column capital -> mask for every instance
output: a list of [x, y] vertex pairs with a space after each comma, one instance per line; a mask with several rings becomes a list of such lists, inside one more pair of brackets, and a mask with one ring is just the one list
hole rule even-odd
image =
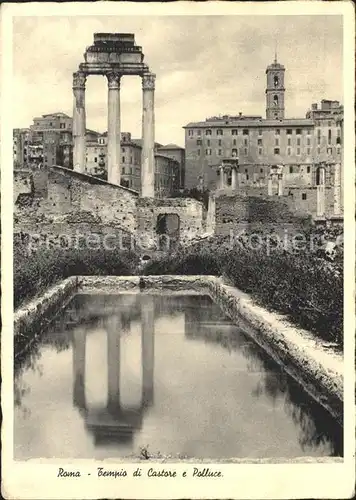
[[73, 74], [73, 89], [85, 89], [86, 78], [86, 74], [84, 72], [78, 71], [74, 73]]
[[121, 74], [116, 72], [107, 72], [106, 75], [108, 82], [108, 88], [111, 89], [120, 89], [120, 86]]
[[146, 73], [142, 75], [142, 89], [145, 90], [154, 90], [155, 88], [155, 83], [156, 75], [152, 73]]

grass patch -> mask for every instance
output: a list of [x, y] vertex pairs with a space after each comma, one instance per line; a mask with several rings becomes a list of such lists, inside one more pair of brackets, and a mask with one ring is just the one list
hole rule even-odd
[[184, 251], [148, 263], [144, 270], [144, 274], [190, 274], [223, 276], [234, 286], [251, 295], [258, 304], [270, 310], [286, 315], [291, 322], [313, 332], [324, 341], [335, 342], [342, 348], [343, 342], [343, 277], [342, 262], [331, 264], [309, 252], [289, 253], [275, 250], [268, 255], [264, 248], [258, 250], [236, 247], [231, 248], [221, 240], [215, 239], [195, 245]]

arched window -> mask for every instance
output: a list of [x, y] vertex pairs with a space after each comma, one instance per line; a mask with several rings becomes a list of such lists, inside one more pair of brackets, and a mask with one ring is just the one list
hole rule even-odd
[[274, 75], [274, 87], [278, 87], [279, 83], [279, 79], [278, 75]]
[[274, 95], [273, 100], [274, 106], [277, 107], [278, 107], [279, 102], [278, 101], [278, 96], [276, 95]]

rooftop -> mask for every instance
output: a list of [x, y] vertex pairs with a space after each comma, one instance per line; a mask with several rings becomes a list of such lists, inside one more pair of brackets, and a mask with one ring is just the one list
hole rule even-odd
[[183, 129], [190, 128], [198, 128], [221, 127], [219, 128], [229, 127], [233, 126], [237, 128], [259, 127], [263, 127], [290, 126], [295, 127], [299, 125], [302, 126], [313, 126], [314, 124], [313, 120], [304, 118], [273, 119], [249, 119], [244, 120], [236, 119], [234, 117], [230, 117], [225, 119], [219, 119], [215, 120], [211, 119], [206, 119], [205, 121], [195, 122], [191, 122], [184, 126]]

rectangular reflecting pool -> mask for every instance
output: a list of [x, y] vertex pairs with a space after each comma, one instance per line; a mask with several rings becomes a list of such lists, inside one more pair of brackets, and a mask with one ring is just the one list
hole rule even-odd
[[101, 459], [119, 457], [162, 456], [205, 459], [244, 458], [278, 458], [342, 456], [342, 429], [323, 408], [318, 405], [260, 348], [236, 325], [232, 324], [207, 295], [128, 293], [115, 295], [77, 294], [41, 335], [36, 336], [28, 347], [15, 355], [15, 372], [14, 455], [17, 460], [33, 458], [90, 458]]

